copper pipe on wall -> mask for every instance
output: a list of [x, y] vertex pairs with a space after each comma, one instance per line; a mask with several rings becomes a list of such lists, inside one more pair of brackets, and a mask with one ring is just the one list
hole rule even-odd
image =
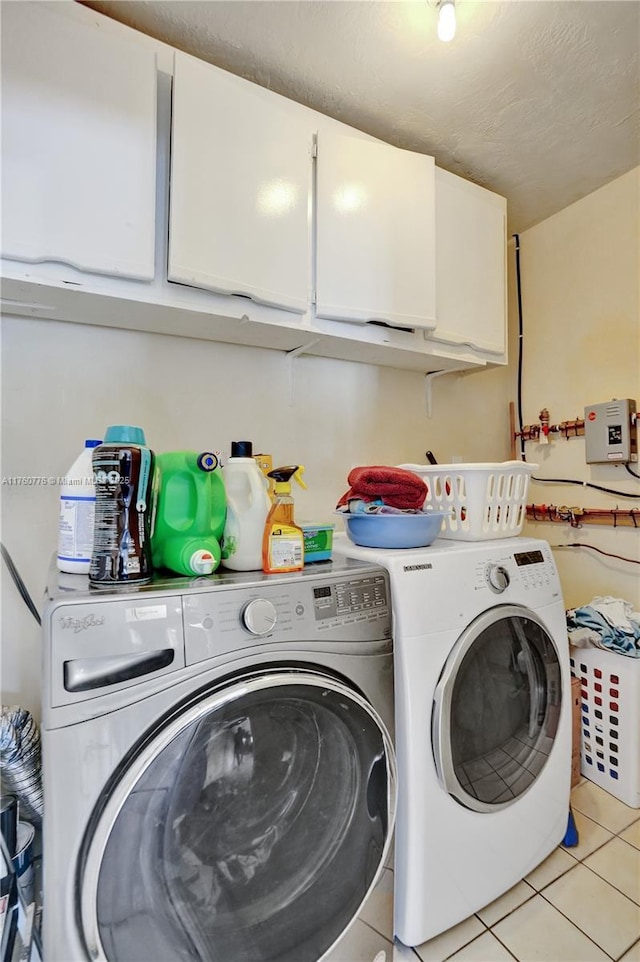
[[528, 520], [536, 522], [567, 523], [574, 527], [578, 527], [587, 524], [605, 525], [615, 527], [640, 527], [640, 509], [617, 509], [586, 508], [537, 504], [531, 504], [526, 506], [526, 515]]

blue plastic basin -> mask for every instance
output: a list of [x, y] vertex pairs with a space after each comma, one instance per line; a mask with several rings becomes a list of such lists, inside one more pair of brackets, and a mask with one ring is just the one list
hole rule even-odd
[[380, 514], [340, 514], [344, 521], [347, 535], [354, 544], [369, 547], [405, 549], [423, 547], [432, 544], [441, 532], [443, 519], [451, 514], [450, 509], [439, 510], [435, 509], [425, 513], [392, 515]]

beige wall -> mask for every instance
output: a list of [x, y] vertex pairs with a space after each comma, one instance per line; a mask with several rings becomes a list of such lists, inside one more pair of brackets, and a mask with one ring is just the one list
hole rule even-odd
[[[56, 322], [5, 317], [2, 326], [2, 477], [60, 475], [70, 466], [86, 437], [99, 436], [109, 423], [142, 424], [155, 451], [219, 448], [226, 455], [232, 439], [253, 439], [257, 449], [272, 453], [277, 463], [304, 462], [309, 490], [296, 495], [300, 520], [330, 520], [350, 467], [357, 464], [419, 462], [430, 448], [439, 460], [502, 461], [509, 457], [508, 401], [515, 398], [517, 333], [511, 246], [511, 367], [434, 378], [428, 417], [426, 380], [418, 374], [325, 359], [299, 358], [292, 364], [279, 352]], [[525, 341], [523, 398], [525, 423], [536, 422], [541, 407], [548, 406], [553, 422], [581, 416], [585, 404], [639, 394], [638, 322], [639, 168], [521, 236]], [[58, 488], [2, 485], [2, 536], [39, 608], [56, 539]], [[39, 715], [41, 635], [2, 567], [2, 703], [19, 703]], [[556, 550], [567, 605], [586, 603], [595, 595], [614, 594], [640, 606], [637, 567], [583, 549]], [[527, 460], [539, 462], [541, 476], [584, 479], [629, 492], [640, 492], [640, 485], [619, 466], [585, 466], [583, 440], [555, 440], [546, 448], [527, 443]], [[530, 524], [526, 532], [557, 545], [575, 541], [637, 559], [639, 534], [631, 529], [572, 528], [562, 525]], [[633, 506], [634, 502], [578, 487], [534, 485], [531, 498], [537, 502], [590, 506]]]
[[[521, 235], [521, 255], [524, 331], [523, 423], [537, 423], [540, 409], [548, 407], [552, 423], [584, 416], [584, 406], [617, 398], [631, 398], [640, 403], [640, 167], [623, 176]], [[588, 602], [596, 595], [623, 597], [640, 609], [640, 573], [637, 565], [602, 556], [587, 548], [558, 549], [554, 553], [560, 571], [566, 605], [571, 607]], [[557, 434], [548, 446], [527, 442], [526, 458], [541, 465], [535, 475], [586, 481], [627, 493], [640, 494], [640, 484], [621, 465], [586, 465], [584, 438], [566, 440]], [[530, 523], [525, 532], [557, 544], [578, 543], [639, 560], [640, 532], [630, 528], [608, 528], [591, 525], [575, 530], [570, 525]], [[530, 499], [538, 503], [585, 507], [640, 508], [640, 501], [573, 485], [533, 484]], [[515, 373], [516, 355], [512, 353], [510, 369]], [[640, 464], [631, 468], [640, 475]], [[512, 330], [516, 320], [512, 313]]]
[[[272, 452], [275, 463], [304, 463], [309, 490], [296, 492], [297, 517], [301, 520], [333, 520], [334, 505], [345, 489], [348, 470], [357, 464], [423, 462], [426, 449], [431, 448], [441, 462], [452, 458], [504, 460], [509, 446], [503, 417], [508, 403], [505, 370], [438, 378], [433, 385], [432, 418], [428, 418], [425, 378], [418, 374], [354, 363], [302, 357], [292, 363], [280, 352], [50, 321], [5, 317], [2, 326], [3, 403], [2, 477], [62, 475], [69, 468], [87, 437], [99, 437], [109, 423], [130, 423], [144, 426], [149, 445], [158, 452], [181, 449], [219, 449], [227, 456], [232, 439], [253, 439], [256, 451]], [[2, 537], [40, 609], [47, 572], [56, 545], [58, 489], [54, 486], [2, 486]], [[38, 711], [41, 640], [38, 626], [20, 599], [2, 565], [2, 700]], [[470, 429], [468, 419], [480, 396], [492, 427], [483, 438]]]

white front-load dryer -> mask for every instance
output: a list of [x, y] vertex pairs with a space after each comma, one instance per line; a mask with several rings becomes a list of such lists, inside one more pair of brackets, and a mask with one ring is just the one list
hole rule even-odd
[[522, 538], [470, 543], [439, 539], [431, 547], [409, 550], [362, 549], [338, 535], [334, 542], [337, 552], [382, 563], [390, 573], [393, 611], [396, 691], [396, 738], [399, 786], [395, 873], [395, 933], [404, 944], [418, 945], [473, 914], [517, 883], [558, 845], [566, 832], [570, 791], [571, 745], [570, 670], [564, 605], [557, 571], [547, 542]]
[[342, 559], [293, 574], [267, 577], [258, 572], [169, 581], [135, 589], [67, 590], [77, 576], [58, 578], [44, 616], [45, 650], [43, 701], [44, 821], [44, 959], [56, 962], [391, 962], [393, 884], [390, 849], [395, 818], [395, 759], [393, 747], [393, 668], [388, 576], [380, 567]]

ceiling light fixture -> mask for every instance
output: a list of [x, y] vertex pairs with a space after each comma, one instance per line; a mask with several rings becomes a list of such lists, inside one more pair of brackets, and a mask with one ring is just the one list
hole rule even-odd
[[437, 31], [439, 39], [444, 42], [449, 42], [454, 38], [456, 30], [455, 0], [439, 0], [438, 7], [438, 24]]

